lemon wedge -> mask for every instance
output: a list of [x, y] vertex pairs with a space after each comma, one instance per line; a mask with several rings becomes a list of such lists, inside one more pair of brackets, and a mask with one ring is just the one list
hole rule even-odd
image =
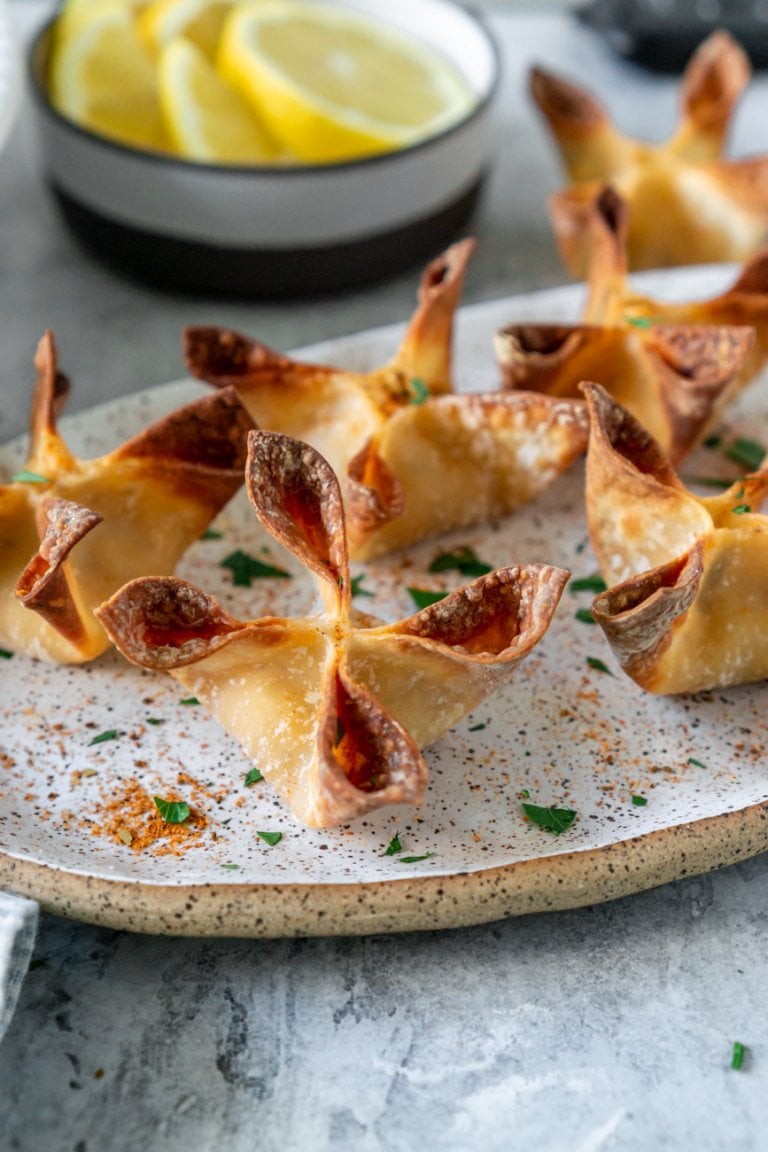
[[223, 23], [232, 5], [228, 0], [154, 0], [138, 16], [138, 28], [148, 45], [156, 51], [160, 51], [169, 41], [183, 35], [213, 61]]
[[252, 104], [273, 136], [298, 158], [308, 162], [332, 162], [400, 148], [434, 134], [461, 118], [472, 104], [472, 92], [456, 69], [429, 46], [403, 35], [384, 24], [341, 7], [291, 0], [261, 0], [235, 6], [223, 26], [217, 60], [219, 72]]
[[181, 155], [201, 162], [231, 164], [250, 164], [274, 161], [280, 151], [260, 124], [251, 108], [236, 91], [220, 78], [199, 48], [181, 36], [169, 41], [161, 53], [158, 65], [160, 102], [170, 137]]
[[106, 3], [91, 6], [89, 19], [77, 24], [56, 40], [49, 70], [49, 92], [53, 106], [66, 117], [100, 135], [140, 148], [168, 150], [168, 141], [163, 125], [158, 96], [154, 65], [136, 30], [130, 6]]

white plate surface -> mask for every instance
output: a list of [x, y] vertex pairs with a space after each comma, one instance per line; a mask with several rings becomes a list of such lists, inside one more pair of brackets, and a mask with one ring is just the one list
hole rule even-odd
[[[201, 708], [179, 704], [184, 692], [170, 678], [134, 669], [113, 653], [84, 668], [53, 667], [18, 656], [0, 662], [0, 848], [6, 861], [34, 864], [82, 877], [147, 886], [242, 885], [385, 885], [408, 878], [478, 873], [527, 861], [550, 861], [559, 854], [607, 848], [660, 831], [744, 810], [768, 800], [766, 685], [666, 699], [646, 695], [620, 672], [599, 630], [574, 618], [575, 609], [588, 607], [592, 596], [566, 592], [549, 632], [510, 684], [426, 752], [431, 781], [421, 809], [389, 809], [341, 829], [317, 831], [300, 826], [265, 784], [244, 788], [247, 763], [240, 749]], [[464, 531], [365, 567], [365, 583], [376, 595], [359, 606], [391, 620], [415, 610], [405, 587], [455, 588], [462, 577], [429, 575], [428, 566], [439, 549], [467, 543], [492, 566], [540, 560], [567, 567], [578, 577], [594, 573], [583, 515], [583, 469], [580, 464], [535, 503], [499, 525]], [[261, 532], [241, 493], [216, 522], [224, 537], [195, 543], [178, 573], [218, 596], [240, 618], [305, 609], [313, 593], [297, 564]], [[497, 383], [490, 338], [499, 326], [521, 320], [567, 321], [578, 316], [583, 296], [578, 286], [469, 307], [460, 314], [457, 337], [457, 376], [460, 390], [488, 389]], [[177, 788], [210, 823], [182, 854], [163, 854], [164, 841], [139, 852], [102, 830], [107, 808], [135, 780], [153, 796]], [[71, 447], [84, 456], [98, 455], [201, 389], [187, 381], [145, 391], [61, 422]], [[396, 346], [399, 329], [391, 327], [317, 346], [302, 355], [360, 369], [385, 363]], [[636, 284], [667, 298], [705, 295], [728, 282], [729, 270], [710, 267], [639, 276]], [[219, 561], [236, 547], [255, 554], [267, 547], [272, 561], [293, 571], [293, 581], [255, 581], [251, 589], [235, 588]], [[768, 395], [759, 381], [729, 414], [729, 428], [736, 434], [768, 437]], [[579, 814], [568, 831], [557, 838], [524, 820], [521, 804], [523, 792], [536, 804], [572, 808]], [[683, 468], [683, 476], [733, 474], [720, 454], [703, 448]], [[435, 854], [413, 865], [382, 853], [397, 832], [405, 855]], [[0, 451], [0, 476], [9, 474], [24, 456], [22, 443]], [[282, 831], [281, 843], [270, 848], [256, 831]], [[112, 728], [120, 738], [91, 746], [92, 736]], [[611, 674], [589, 668], [588, 656], [603, 659]], [[631, 802], [637, 794], [648, 799], [644, 807]], [[180, 771], [197, 783], [177, 783]]]

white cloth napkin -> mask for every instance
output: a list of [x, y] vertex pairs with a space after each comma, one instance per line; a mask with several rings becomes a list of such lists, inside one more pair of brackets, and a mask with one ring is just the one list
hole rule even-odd
[[38, 918], [38, 905], [33, 901], [0, 892], [0, 1040], [4, 1034], [15, 1008], [21, 985], [28, 968], [34, 944]]

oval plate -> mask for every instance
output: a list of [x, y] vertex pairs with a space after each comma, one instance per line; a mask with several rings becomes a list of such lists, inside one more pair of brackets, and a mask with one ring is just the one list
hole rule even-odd
[[[574, 616], [592, 597], [566, 593], [548, 634], [509, 685], [426, 752], [431, 782], [420, 810], [391, 809], [339, 829], [319, 831], [300, 827], [265, 784], [244, 785], [249, 766], [238, 746], [168, 678], [135, 669], [112, 653], [84, 668], [57, 668], [18, 656], [0, 661], [0, 886], [36, 899], [48, 910], [86, 921], [134, 930], [189, 935], [288, 936], [432, 929], [479, 923], [510, 915], [600, 902], [742, 859], [768, 849], [765, 685], [666, 699], [647, 696], [621, 674], [599, 631]], [[493, 567], [517, 561], [551, 561], [583, 577], [594, 572], [583, 515], [583, 468], [579, 464], [538, 501], [501, 524], [455, 534], [354, 571], [373, 595], [357, 604], [389, 620], [414, 611], [406, 586], [446, 590], [462, 582], [450, 573], [428, 573], [436, 552], [466, 544]], [[312, 593], [297, 565], [263, 534], [241, 493], [215, 523], [221, 535], [199, 541], [189, 552], [178, 573], [219, 597], [240, 618], [307, 610]], [[574, 320], [584, 300], [579, 286], [473, 306], [460, 313], [457, 335], [457, 377], [463, 390], [485, 390], [497, 385], [490, 338], [498, 327], [517, 320]], [[61, 422], [73, 450], [86, 457], [101, 454], [159, 415], [201, 392], [199, 385], [185, 381], [136, 394]], [[130, 814], [136, 798], [171, 793], [186, 798], [204, 826], [177, 844], [162, 836], [140, 850], [141, 819]], [[389, 360], [402, 329], [390, 327], [304, 350], [304, 357], [365, 369]], [[729, 282], [730, 269], [708, 268], [649, 274], [636, 280], [655, 295], [704, 296]], [[294, 579], [255, 581], [251, 588], [236, 588], [221, 561], [237, 547], [289, 569]], [[729, 413], [729, 434], [751, 435], [766, 424], [767, 405], [757, 385]], [[521, 801], [575, 810], [578, 818], [558, 837], [525, 820]], [[684, 476], [734, 474], [720, 453], [703, 449], [685, 465]], [[0, 452], [0, 475], [12, 472], [23, 459], [24, 445], [16, 442]], [[257, 833], [281, 832], [280, 842], [270, 846]], [[604, 662], [607, 672], [589, 665], [590, 656]], [[395, 835], [402, 849], [385, 854]]]

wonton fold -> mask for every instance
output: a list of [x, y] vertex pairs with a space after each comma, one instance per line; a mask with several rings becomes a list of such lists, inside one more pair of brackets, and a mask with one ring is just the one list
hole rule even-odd
[[628, 248], [631, 269], [748, 259], [768, 240], [768, 156], [731, 160], [723, 157], [731, 117], [751, 74], [746, 54], [728, 34], [720, 30], [706, 39], [693, 55], [685, 71], [681, 94], [681, 118], [676, 132], [663, 144], [655, 145], [632, 139], [620, 133], [597, 98], [580, 86], [537, 67], [531, 74], [531, 94], [551, 129], [572, 185], [551, 198], [550, 209], [561, 256], [569, 270], [580, 279], [587, 268], [589, 239], [584, 228], [584, 217], [603, 183], [609, 182], [627, 199], [631, 212]]
[[592, 545], [608, 589], [595, 598], [591, 610], [625, 672], [647, 691], [666, 694], [685, 693], [756, 681], [768, 677], [768, 517], [757, 512], [768, 490], [768, 465], [745, 477], [717, 496], [697, 497], [683, 486], [667, 458], [641, 425], [596, 384], [583, 386], [590, 407], [591, 427], [586, 486], [587, 514]]
[[184, 552], [241, 486], [247, 433], [253, 425], [232, 390], [205, 396], [161, 419], [111, 453], [93, 460], [74, 458], [57, 431], [56, 418], [69, 392], [68, 380], [58, 371], [53, 336], [46, 332], [35, 355], [38, 379], [32, 405], [29, 453], [24, 469], [0, 488], [0, 646], [60, 663], [80, 663], [95, 658], [109, 646], [108, 636], [93, 615], [93, 609], [130, 578], [151, 573], [170, 573]]
[[309, 446], [275, 433], [252, 432], [246, 474], [247, 492], [263, 526], [300, 559], [314, 579], [322, 596], [322, 611], [303, 618], [269, 617], [245, 623], [227, 614], [214, 598], [178, 579], [142, 579], [127, 585], [98, 610], [99, 617], [124, 655], [144, 667], [167, 670], [208, 707], [227, 731], [233, 734], [299, 819], [316, 828], [342, 823], [386, 804], [420, 802], [428, 773], [419, 749], [440, 737], [505, 680], [546, 631], [569, 574], [547, 565], [512, 566], [480, 578], [407, 619], [387, 626], [352, 609], [343, 506], [338, 481], [327, 462]]
[[[582, 380], [598, 381], [647, 428], [674, 462], [680, 461], [703, 437], [727, 404], [763, 366], [768, 349], [768, 259], [759, 256], [729, 291], [708, 301], [669, 305], [634, 294], [627, 284], [626, 253], [627, 212], [625, 203], [611, 188], [605, 188], [592, 204], [588, 222], [591, 239], [587, 302], [582, 323], [575, 325], [513, 324], [503, 329], [495, 336], [495, 349], [504, 385], [560, 397], [577, 396]], [[756, 342], [750, 320], [761, 324], [761, 340]]]
[[451, 346], [453, 319], [473, 241], [462, 241], [428, 266], [421, 283], [418, 307], [393, 361], [377, 371], [363, 373], [296, 362], [245, 336], [224, 329], [192, 328], [185, 333], [185, 356], [191, 373], [217, 386], [233, 385], [258, 426], [310, 442], [328, 461], [342, 481], [346, 503], [350, 553], [355, 560], [367, 560], [443, 532], [503, 516], [534, 497], [580, 456], [586, 448], [586, 418], [581, 404], [542, 397], [493, 393], [451, 396]]

